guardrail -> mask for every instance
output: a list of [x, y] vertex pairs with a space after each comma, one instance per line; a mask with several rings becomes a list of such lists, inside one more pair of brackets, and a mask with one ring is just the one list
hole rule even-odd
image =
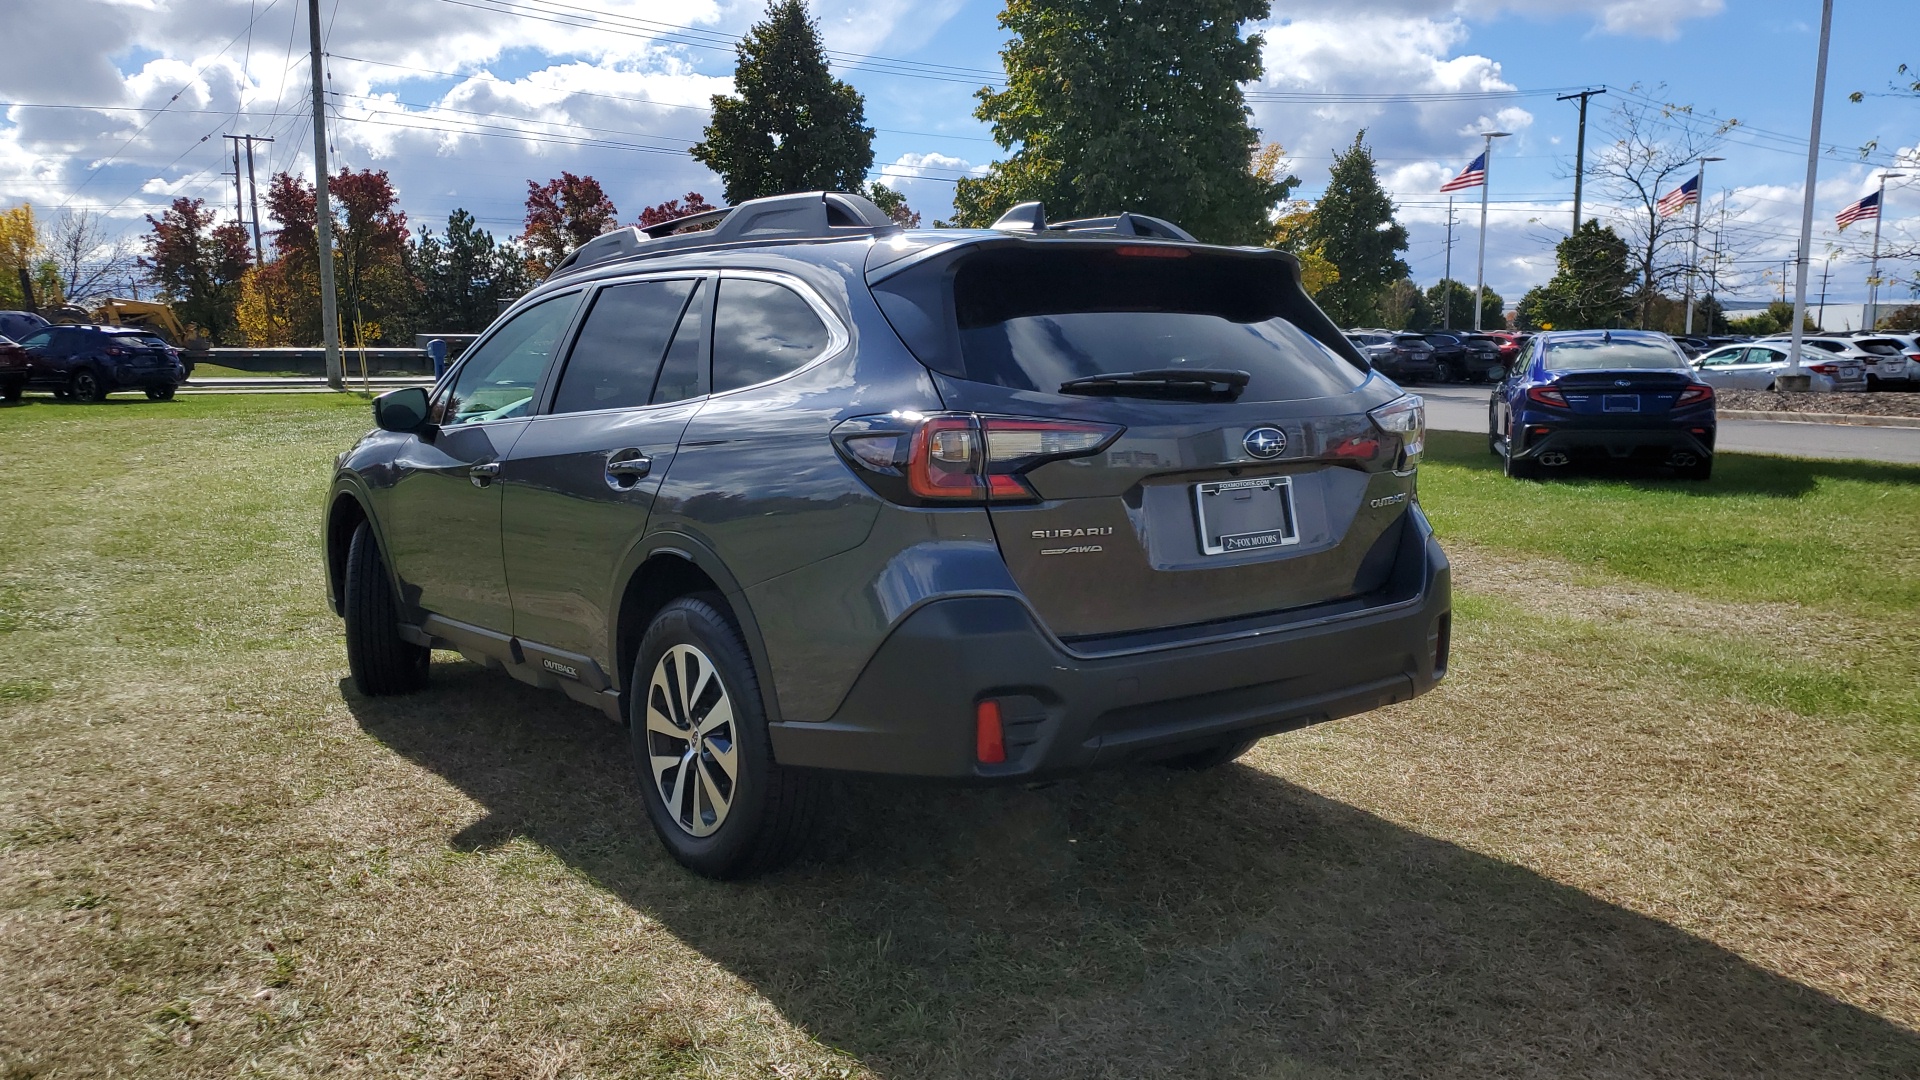
[[[236, 370], [266, 374], [281, 373], [322, 376], [326, 374], [324, 349], [316, 347], [214, 347], [207, 350], [183, 354], [194, 364], [212, 364]], [[426, 349], [427, 343], [436, 338], [447, 341], [449, 359], [457, 357], [476, 336], [470, 334], [416, 335], [417, 347], [369, 347], [365, 349], [342, 347], [341, 352], [344, 369], [349, 377], [358, 377], [363, 357], [368, 375], [433, 375], [433, 365]]]

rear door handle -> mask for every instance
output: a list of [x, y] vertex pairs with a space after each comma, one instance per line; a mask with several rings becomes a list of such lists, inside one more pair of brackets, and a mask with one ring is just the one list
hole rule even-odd
[[501, 470], [501, 464], [496, 462], [473, 465], [469, 471], [470, 480], [476, 488], [486, 488]]
[[606, 472], [609, 483], [621, 488], [626, 487], [650, 474], [652, 462], [650, 458], [636, 449], [628, 449], [614, 452], [606, 466]]

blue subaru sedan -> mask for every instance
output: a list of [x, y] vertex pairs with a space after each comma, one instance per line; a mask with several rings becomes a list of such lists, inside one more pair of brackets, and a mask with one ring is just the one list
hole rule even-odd
[[1679, 347], [1664, 333], [1631, 330], [1551, 331], [1538, 334], [1490, 398], [1489, 441], [1492, 452], [1503, 459], [1507, 476], [1531, 479], [1576, 463], [1665, 466], [1687, 479], [1705, 480], [1710, 477], [1716, 424], [1713, 388], [1698, 381]]

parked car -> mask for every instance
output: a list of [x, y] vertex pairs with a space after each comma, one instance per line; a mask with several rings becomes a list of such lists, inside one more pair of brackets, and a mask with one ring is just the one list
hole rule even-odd
[[1460, 336], [1450, 332], [1426, 331], [1420, 335], [1432, 351], [1436, 369], [1434, 380], [1440, 382], [1463, 382], [1467, 361], [1467, 350]]
[[1523, 332], [1507, 330], [1493, 330], [1487, 332], [1487, 336], [1492, 338], [1497, 342], [1499, 358], [1503, 368], [1510, 368], [1519, 353], [1521, 340], [1526, 336]]
[[[1777, 345], [1764, 343], [1752, 345], [1727, 345], [1692, 360], [1698, 379], [1720, 390], [1774, 390], [1776, 377], [1789, 370], [1788, 350]], [[1848, 356], [1817, 354], [1803, 357], [1803, 371], [1811, 376], [1811, 390], [1818, 392], [1863, 391], [1867, 389], [1865, 366], [1858, 360]]]
[[1439, 377], [1439, 368], [1432, 348], [1422, 335], [1400, 333], [1391, 335], [1386, 349], [1369, 355], [1369, 360], [1378, 371], [1402, 385], [1423, 381], [1436, 381]]
[[48, 320], [33, 312], [7, 310], [0, 312], [0, 335], [17, 342], [34, 331], [49, 325]]
[[1494, 391], [1489, 406], [1489, 446], [1503, 461], [1508, 476], [1527, 479], [1580, 461], [1654, 464], [1672, 467], [1682, 477], [1703, 480], [1710, 477], [1716, 424], [1713, 387], [1697, 379], [1684, 356], [1666, 335], [1647, 331], [1547, 331], [1537, 335], [1526, 362]]
[[0, 400], [11, 402], [20, 400], [27, 381], [29, 358], [24, 348], [9, 338], [0, 335]]
[[141, 329], [91, 325], [42, 327], [19, 341], [29, 357], [26, 387], [53, 391], [54, 395], [91, 403], [104, 401], [109, 393], [120, 390], [142, 390], [152, 400], [170, 400], [186, 374], [178, 353], [171, 346], [149, 332]]
[[1501, 360], [1500, 350], [1502, 343], [1491, 335], [1469, 334], [1461, 337], [1462, 344], [1466, 352], [1466, 358], [1456, 380], [1489, 383], [1498, 381], [1506, 374], [1507, 364]]
[[1344, 336], [1373, 364], [1385, 359], [1390, 361], [1393, 354], [1393, 334], [1364, 331], [1350, 331]]
[[1896, 337], [1882, 335], [1871, 337], [1854, 337], [1851, 342], [1854, 347], [1874, 358], [1866, 364], [1869, 388], [1906, 389], [1915, 382], [1920, 382], [1920, 363], [1909, 358], [1909, 349]]
[[1920, 335], [1908, 333], [1887, 333], [1878, 335], [1896, 343], [1907, 359], [1907, 389], [1920, 388]]
[[1365, 711], [1430, 690], [1447, 668], [1450, 572], [1416, 499], [1424, 405], [1372, 370], [1301, 288], [1285, 254], [1201, 245], [1174, 225], [1137, 215], [1048, 224], [1037, 202], [1014, 207], [990, 230], [905, 231], [861, 197], [820, 192], [775, 197], [591, 240], [494, 322], [435, 387], [397, 390], [375, 401], [376, 429], [337, 459], [322, 536], [333, 608], [344, 617], [352, 683], [362, 694], [412, 693], [427, 684], [429, 649], [458, 649], [523, 681], [560, 690], [628, 723], [650, 821], [668, 851], [697, 873], [732, 877], [771, 865], [794, 848], [821, 797], [820, 769], [1016, 784], [1147, 759], [1194, 769], [1231, 761], [1262, 735]]
[[[1896, 345], [1883, 339], [1854, 339], [1834, 336], [1812, 335], [1802, 338], [1803, 356], [1809, 351], [1816, 351], [1860, 361], [1866, 371], [1868, 390], [1879, 390], [1886, 382], [1905, 387], [1909, 362]], [[1773, 335], [1760, 340], [1764, 343], [1785, 350], [1790, 349], [1790, 335]], [[1862, 342], [1874, 344], [1874, 348], [1868, 349]]]

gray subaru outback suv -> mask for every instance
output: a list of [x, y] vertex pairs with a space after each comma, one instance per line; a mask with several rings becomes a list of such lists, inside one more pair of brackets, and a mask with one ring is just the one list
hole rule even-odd
[[430, 649], [444, 649], [595, 706], [627, 725], [652, 825], [675, 858], [702, 874], [734, 877], [770, 867], [795, 850], [820, 800], [822, 769], [984, 782], [1024, 782], [1143, 760], [1197, 769], [1233, 760], [1261, 736], [1401, 702], [1433, 687], [1448, 663], [1449, 568], [1415, 497], [1423, 406], [1370, 367], [1301, 289], [1296, 261], [1280, 252], [1201, 245], [1173, 224], [1139, 215], [1048, 224], [1038, 203], [1017, 207], [990, 230], [903, 231], [857, 195], [814, 193], [771, 198], [593, 240], [497, 320], [434, 388], [394, 391], [375, 402], [376, 429], [338, 459], [323, 528], [329, 580], [357, 690], [370, 695], [413, 693], [426, 685]]

